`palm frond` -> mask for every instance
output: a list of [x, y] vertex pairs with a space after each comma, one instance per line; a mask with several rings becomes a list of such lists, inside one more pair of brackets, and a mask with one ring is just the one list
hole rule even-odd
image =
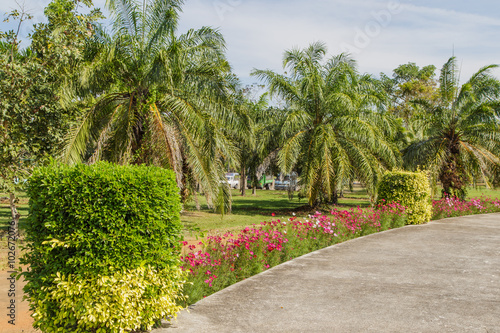
[[139, 35], [140, 30], [139, 21], [140, 9], [141, 9], [136, 1], [132, 0], [106, 0], [106, 6], [108, 10], [112, 13], [113, 26], [115, 33], [124, 34], [131, 36], [135, 36]]
[[456, 58], [452, 56], [443, 66], [441, 70], [440, 78], [439, 79], [440, 83], [440, 87], [441, 97], [442, 101], [448, 104], [452, 102], [455, 97], [457, 86], [457, 79]]

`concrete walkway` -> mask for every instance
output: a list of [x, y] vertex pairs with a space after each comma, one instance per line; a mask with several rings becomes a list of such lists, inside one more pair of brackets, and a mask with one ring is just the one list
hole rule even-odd
[[372, 235], [323, 249], [278, 266], [208, 297], [191, 306], [189, 313], [184, 311], [179, 314], [178, 320], [152, 331], [156, 333], [189, 332], [490, 332], [500, 332], [500, 213], [441, 220], [420, 226], [411, 226]]

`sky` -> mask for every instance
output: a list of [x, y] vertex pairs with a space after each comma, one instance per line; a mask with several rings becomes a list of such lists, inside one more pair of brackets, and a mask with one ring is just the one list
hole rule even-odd
[[[377, 76], [382, 72], [392, 76], [392, 70], [401, 64], [413, 62], [421, 67], [432, 64], [439, 69], [454, 53], [461, 70], [461, 83], [483, 66], [500, 63], [500, 3], [496, 0], [459, 1], [455, 0], [310, 0], [306, 1], [290, 0], [186, 0], [181, 17], [179, 32], [184, 32], [191, 28], [206, 26], [218, 28], [226, 39], [228, 59], [234, 71], [244, 84], [259, 83], [256, 78], [249, 77], [252, 69], [269, 69], [282, 73], [282, 59], [284, 51], [294, 48], [303, 48], [316, 41], [326, 43], [330, 57], [347, 51], [357, 60], [359, 71]], [[43, 20], [43, 8], [50, 0], [25, 0], [24, 5], [34, 16], [32, 24]], [[14, 1], [1, 0], [0, 12], [5, 13], [18, 6]], [[104, 0], [93, 0], [97, 7], [104, 8]], [[26, 24], [22, 31], [23, 36], [28, 34], [30, 25]], [[0, 23], [0, 29], [4, 31], [8, 25]], [[496, 69], [493, 73], [500, 78], [500, 70]]]

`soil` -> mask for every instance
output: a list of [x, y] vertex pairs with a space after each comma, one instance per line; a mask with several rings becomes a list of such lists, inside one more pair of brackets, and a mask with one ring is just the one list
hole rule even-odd
[[[32, 326], [33, 320], [30, 315], [29, 306], [28, 302], [22, 300], [24, 294], [22, 290], [25, 284], [25, 283], [22, 279], [15, 281], [15, 288], [11, 289], [15, 291], [15, 297], [9, 297], [9, 292], [11, 284], [9, 280], [10, 274], [5, 269], [0, 272], [0, 309], [2, 309], [0, 315], [0, 333], [18, 333], [22, 332], [27, 333], [40, 333], [41, 331], [33, 329]], [[8, 312], [7, 308], [10, 304], [11, 300], [15, 300], [15, 318], [14, 325], [9, 323], [10, 318], [7, 316]]]

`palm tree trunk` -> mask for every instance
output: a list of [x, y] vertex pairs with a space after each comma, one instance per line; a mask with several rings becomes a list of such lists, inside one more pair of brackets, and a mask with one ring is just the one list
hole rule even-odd
[[332, 201], [331, 203], [335, 205], [338, 204], [338, 199], [339, 197], [337, 191], [334, 191], [332, 197]]
[[448, 161], [443, 167], [439, 176], [439, 180], [442, 182], [443, 190], [442, 197], [457, 197], [461, 199], [465, 199], [466, 193], [466, 186], [469, 180], [460, 161], [459, 156], [459, 152], [453, 151]]
[[246, 180], [247, 180], [246, 171], [246, 167], [245, 163], [242, 163], [241, 175], [240, 180], [241, 178], [240, 184], [241, 196], [245, 196], [246, 194], [246, 189], [247, 185]]
[[211, 198], [208, 192], [205, 191], [205, 195], [208, 209], [210, 209], [214, 208]]
[[201, 209], [201, 208], [198, 197], [198, 192], [195, 190], [193, 194], [196, 207], [197, 211], [200, 211]]

